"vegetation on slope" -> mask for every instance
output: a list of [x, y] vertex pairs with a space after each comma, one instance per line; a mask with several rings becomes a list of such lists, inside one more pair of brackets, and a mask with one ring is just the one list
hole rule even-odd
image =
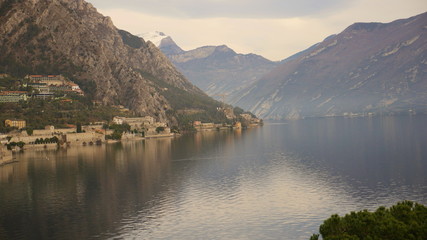
[[168, 101], [171, 105], [173, 109], [168, 110], [166, 113], [171, 117], [175, 117], [177, 120], [179, 125], [186, 129], [191, 122], [196, 121], [222, 123], [228, 122], [223, 112], [218, 111], [217, 108], [221, 107], [221, 103], [204, 94], [189, 93], [160, 79], [156, 78], [150, 74], [142, 71], [140, 72], [143, 76], [156, 84], [157, 91], [161, 93]]
[[87, 124], [102, 121], [109, 122], [114, 116], [121, 115], [130, 116], [132, 113], [123, 113], [117, 108], [109, 106], [96, 106], [87, 98], [79, 96], [73, 96], [72, 101], [61, 99], [51, 99], [47, 100], [39, 99], [32, 99], [26, 102], [22, 101], [18, 103], [0, 103], [0, 132], [9, 132], [11, 129], [4, 126], [5, 119], [21, 119], [26, 120], [27, 126], [34, 129], [42, 129], [47, 125], [53, 125], [56, 127], [67, 127], [68, 125]]

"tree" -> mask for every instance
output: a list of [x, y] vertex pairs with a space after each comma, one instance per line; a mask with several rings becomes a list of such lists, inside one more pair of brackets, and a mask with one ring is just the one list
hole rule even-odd
[[76, 132], [78, 133], [82, 133], [82, 124], [81, 123], [77, 123], [77, 127]]
[[30, 136], [34, 135], [33, 134], [33, 128], [27, 127], [26, 130], [27, 134]]
[[157, 133], [164, 132], [165, 130], [165, 128], [163, 127], [157, 127], [156, 130]]
[[[409, 201], [403, 201], [389, 208], [381, 207], [374, 212], [370, 212], [366, 210], [358, 212], [352, 212], [341, 217], [336, 214], [325, 220], [319, 229], [320, 234], [324, 240], [350, 240], [369, 239], [408, 240], [420, 240], [427, 239], [427, 207], [423, 205]], [[319, 234], [314, 234], [309, 240], [315, 240], [319, 239]]]
[[24, 149], [23, 148], [25, 144], [23, 141], [21, 141], [16, 144], [20, 149]]
[[320, 235], [318, 234], [313, 234], [310, 238], [310, 240], [318, 240]]

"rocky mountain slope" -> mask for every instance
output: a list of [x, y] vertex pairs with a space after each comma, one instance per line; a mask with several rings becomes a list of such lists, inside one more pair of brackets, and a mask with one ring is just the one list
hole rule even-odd
[[225, 94], [225, 100], [229, 103], [231, 99], [236, 98], [235, 94], [241, 89], [252, 84], [262, 76], [275, 68], [279, 63], [268, 60], [261, 56], [254, 54], [239, 54], [225, 45], [219, 46], [206, 46], [187, 51], [182, 50], [173, 40], [170, 36], [167, 36], [162, 33], [158, 32], [156, 33], [150, 33], [140, 35], [146, 37], [145, 39], [157, 44], [160, 49], [190, 81], [211, 96], [220, 99], [219, 95]]
[[[87, 94], [92, 95], [93, 99], [108, 104], [118, 104], [125, 105], [139, 114], [155, 116], [160, 120], [169, 120], [174, 121], [174, 116], [170, 114], [182, 108], [195, 108], [200, 110], [204, 107], [215, 109], [218, 103], [211, 99], [198, 88], [191, 84], [174, 66], [169, 60], [155, 45], [125, 31], [116, 28], [109, 17], [102, 16], [90, 3], [80, 0], [0, 0], [0, 71], [19, 75], [32, 74], [63, 74], [79, 84]], [[197, 106], [193, 103], [194, 99], [198, 99]]]
[[296, 118], [316, 116], [339, 116], [356, 114], [397, 113], [412, 111], [422, 111], [427, 112], [427, 13], [407, 19], [395, 21], [387, 24], [377, 23], [357, 23], [352, 25], [339, 34], [330, 37], [306, 51], [287, 61], [251, 86], [241, 91], [233, 102], [247, 109], [264, 118], [275, 119]]

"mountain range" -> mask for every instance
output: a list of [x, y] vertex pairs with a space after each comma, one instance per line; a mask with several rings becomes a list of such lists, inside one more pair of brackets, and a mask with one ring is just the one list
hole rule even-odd
[[406, 19], [398, 20], [388, 23], [355, 23], [339, 34], [331, 36], [306, 50], [283, 61], [281, 65], [235, 95], [229, 102], [245, 108], [266, 119], [296, 119], [306, 117], [345, 116], [378, 114], [382, 113], [389, 114], [427, 112], [427, 13]]
[[390, 23], [355, 23], [340, 33], [327, 37], [324, 41], [279, 62], [273, 62], [254, 54], [238, 54], [226, 46], [207, 46], [188, 51], [181, 49], [169, 36], [158, 32], [145, 35], [147, 40], [155, 42], [160, 49], [188, 79], [211, 96], [223, 96], [226, 102], [246, 109], [265, 119], [294, 119], [310, 117], [344, 116], [427, 112], [427, 12], [407, 19], [396, 20]]
[[137, 36], [115, 27], [110, 18], [102, 15], [89, 3], [82, 0], [0, 0], [0, 72], [21, 76], [28, 74], [62, 74], [79, 84], [90, 99], [110, 105], [124, 105], [139, 115], [151, 115], [162, 121], [177, 122], [179, 113], [208, 113], [213, 116], [218, 114], [215, 109], [222, 104], [208, 97], [202, 90], [213, 96], [221, 96], [229, 103], [251, 111], [264, 119], [291, 119], [308, 117], [360, 115], [384, 113], [391, 114], [406, 112], [427, 112], [427, 13], [389, 23], [355, 23], [340, 33], [329, 37], [315, 45], [280, 62], [274, 62], [255, 54], [239, 54], [227, 46], [206, 46], [187, 51], [179, 47], [171, 37], [159, 32]]
[[152, 32], [138, 35], [158, 46], [159, 48], [190, 81], [205, 92], [212, 97], [221, 98], [228, 102], [243, 88], [252, 84], [261, 77], [274, 69], [280, 63], [271, 61], [259, 55], [253, 54], [241, 54], [237, 53], [226, 45], [214, 46], [204, 46], [192, 50], [186, 51], [179, 47], [172, 38], [161, 32]]
[[198, 113], [211, 110], [221, 105], [192, 84], [181, 74], [169, 60], [155, 45], [125, 31], [116, 28], [110, 18], [102, 15], [89, 3], [83, 0], [34, 0], [28, 1], [0, 0], [0, 71], [22, 77], [27, 74], [62, 74], [79, 84], [82, 88], [92, 99], [109, 105], [118, 104], [123, 105], [133, 110], [136, 114], [153, 116], [162, 121], [176, 122], [177, 112], [181, 110], [196, 109]]

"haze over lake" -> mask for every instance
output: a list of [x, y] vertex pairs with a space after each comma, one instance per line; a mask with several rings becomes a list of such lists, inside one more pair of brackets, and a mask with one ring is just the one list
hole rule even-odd
[[172, 139], [156, 139], [113, 144], [34, 152], [30, 151], [17, 155], [18, 163], [0, 167], [0, 239], [223, 239], [308, 239], [331, 214], [368, 209], [372, 210], [381, 205], [390, 206], [401, 200], [411, 200], [427, 205], [427, 133], [425, 116], [403, 116], [399, 117], [309, 119], [282, 123], [267, 123], [264, 127], [240, 131], [206, 132], [185, 135]]

